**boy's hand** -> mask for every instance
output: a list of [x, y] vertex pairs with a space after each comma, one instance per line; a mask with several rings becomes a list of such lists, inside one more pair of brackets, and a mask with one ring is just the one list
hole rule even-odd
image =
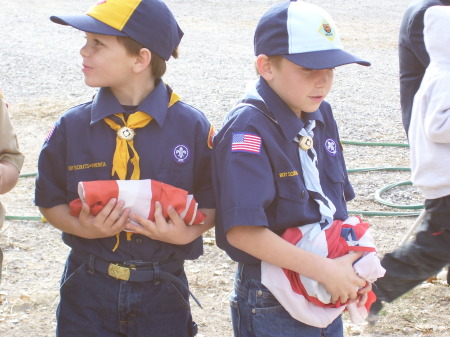
[[128, 221], [129, 211], [128, 209], [123, 209], [124, 205], [124, 201], [118, 201], [113, 197], [96, 216], [90, 215], [90, 208], [87, 203], [83, 202], [82, 209], [79, 216], [80, 229], [84, 235], [82, 237], [94, 239], [114, 236], [124, 230]]
[[359, 292], [365, 294], [364, 290], [361, 292], [366, 283], [366, 281], [358, 276], [355, 272], [352, 266], [353, 262], [362, 256], [362, 253], [357, 253], [353, 252], [335, 259], [328, 259], [329, 263], [324, 269], [324, 272], [319, 281], [323, 284], [332, 297], [332, 303], [336, 303], [338, 301], [343, 304], [350, 300], [356, 300]]
[[167, 212], [169, 216], [168, 220], [165, 219], [163, 215], [161, 203], [157, 201], [155, 203], [155, 220], [154, 222], [141, 216], [134, 214], [129, 215], [131, 219], [140, 225], [137, 225], [130, 222], [127, 224], [126, 229], [127, 230], [144, 235], [152, 239], [173, 244], [177, 244], [179, 245], [186, 244], [194, 240], [199, 235], [194, 233], [192, 228], [197, 226], [187, 226], [183, 220], [171, 205], [169, 206]]
[[358, 290], [357, 306], [359, 307], [363, 307], [367, 301], [368, 297], [368, 293], [372, 290], [372, 283], [366, 281], [366, 285], [362, 288]]

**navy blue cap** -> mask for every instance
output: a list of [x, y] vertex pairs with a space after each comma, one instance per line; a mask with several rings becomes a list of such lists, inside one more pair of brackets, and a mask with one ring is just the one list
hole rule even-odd
[[181, 41], [183, 34], [172, 13], [165, 3], [159, 0], [100, 0], [85, 13], [87, 14], [77, 15], [53, 16], [49, 17], [53, 22], [64, 25], [68, 25], [85, 32], [107, 35], [120, 36], [128, 36], [150, 50], [156, 53], [166, 60], [168, 60]]
[[254, 39], [254, 48], [256, 56], [263, 54], [268, 56], [281, 55], [300, 66], [312, 69], [325, 69], [352, 63], [357, 63], [368, 67], [370, 63], [344, 51], [335, 23], [327, 12], [318, 6], [302, 1], [287, 1], [282, 3], [275, 5], [266, 12], [260, 20], [256, 29]]

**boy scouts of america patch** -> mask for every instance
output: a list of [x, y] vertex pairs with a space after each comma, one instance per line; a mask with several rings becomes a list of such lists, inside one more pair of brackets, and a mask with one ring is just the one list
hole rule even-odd
[[331, 24], [324, 20], [319, 28], [318, 32], [324, 36], [332, 43], [335, 37], [335, 31]]

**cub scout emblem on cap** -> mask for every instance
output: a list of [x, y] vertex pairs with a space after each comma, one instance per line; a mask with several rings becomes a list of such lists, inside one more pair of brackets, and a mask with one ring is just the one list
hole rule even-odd
[[126, 127], [122, 127], [117, 131], [117, 135], [120, 139], [131, 140], [133, 139], [136, 133], [135, 132], [133, 129]]
[[325, 20], [324, 20], [321, 25], [318, 31], [320, 31], [318, 32], [326, 37], [326, 38], [332, 42], [334, 42], [333, 41], [335, 37], [335, 32], [332, 26]]
[[332, 139], [327, 139], [325, 142], [325, 148], [329, 155], [330, 154], [331, 156], [335, 156], [337, 152], [337, 146], [336, 142]]
[[189, 158], [189, 154], [190, 155], [188, 147], [184, 145], [176, 145], [173, 151], [174, 160], [179, 164], [183, 164], [186, 163]]

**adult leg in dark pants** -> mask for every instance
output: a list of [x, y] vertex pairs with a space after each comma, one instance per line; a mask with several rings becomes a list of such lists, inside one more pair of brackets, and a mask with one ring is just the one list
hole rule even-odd
[[377, 296], [377, 301], [372, 306], [368, 321], [372, 323], [376, 322], [376, 316], [382, 307], [382, 301], [391, 302], [415, 287], [430, 277], [435, 275], [450, 262], [450, 196], [436, 199], [429, 199], [425, 201], [426, 217], [414, 239], [408, 243], [389, 253], [384, 256], [381, 263], [386, 270], [385, 276], [374, 283], [373, 289]]

